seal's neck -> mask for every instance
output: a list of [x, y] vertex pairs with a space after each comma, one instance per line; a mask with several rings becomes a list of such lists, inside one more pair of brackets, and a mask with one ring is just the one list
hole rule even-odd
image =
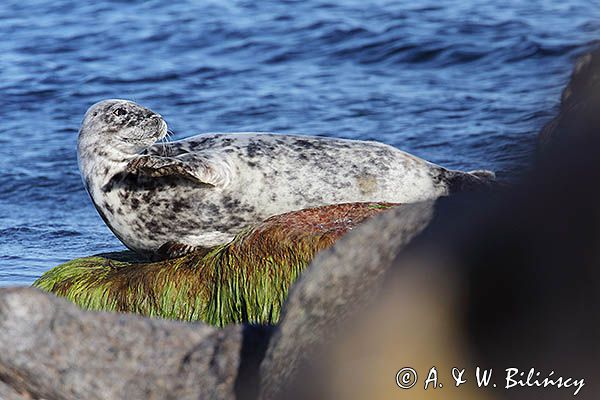
[[84, 135], [80, 134], [78, 141], [78, 160], [79, 168], [85, 183], [88, 188], [94, 184], [103, 185], [113, 176], [124, 169], [127, 164], [139, 154], [133, 149], [108, 143], [100, 143], [94, 138], [89, 138]]

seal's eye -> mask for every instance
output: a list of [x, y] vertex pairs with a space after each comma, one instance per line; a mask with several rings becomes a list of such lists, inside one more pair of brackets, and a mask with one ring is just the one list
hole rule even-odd
[[127, 114], [127, 111], [123, 108], [117, 108], [113, 113], [118, 116], [122, 116]]

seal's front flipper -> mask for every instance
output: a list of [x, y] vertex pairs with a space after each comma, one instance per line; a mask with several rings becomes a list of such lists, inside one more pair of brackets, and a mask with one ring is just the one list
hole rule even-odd
[[177, 242], [170, 241], [164, 244], [152, 255], [151, 259], [154, 261], [159, 261], [169, 259], [178, 258], [196, 251], [203, 249], [189, 245]]
[[174, 176], [179, 176], [183, 178], [199, 184], [215, 186], [211, 180], [210, 174], [206, 173], [196, 165], [192, 165], [176, 158], [147, 155], [143, 155], [137, 157], [128, 163], [127, 167], [127, 171], [131, 173], [141, 175], [153, 177]]

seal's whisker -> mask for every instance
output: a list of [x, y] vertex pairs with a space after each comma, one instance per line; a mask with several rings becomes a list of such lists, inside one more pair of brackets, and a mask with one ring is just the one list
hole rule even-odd
[[172, 131], [168, 129], [166, 132], [166, 134], [161, 138], [161, 142], [167, 143], [171, 141], [172, 141], [172, 137], [173, 133]]
[[168, 146], [171, 141], [173, 132], [171, 130], [167, 129], [165, 134], [159, 141], [160, 145], [161, 144], [163, 156], [168, 156], [169, 150]]
[[168, 149], [167, 147], [170, 142], [172, 141], [172, 137], [173, 133], [171, 130], [167, 129], [166, 136], [165, 134], [163, 148]]

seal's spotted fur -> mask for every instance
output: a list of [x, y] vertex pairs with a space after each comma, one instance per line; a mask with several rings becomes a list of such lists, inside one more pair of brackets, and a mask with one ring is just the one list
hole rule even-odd
[[155, 142], [166, 135], [167, 127], [160, 115], [127, 100], [106, 100], [91, 107], [86, 114], [80, 132], [78, 144], [79, 165], [87, 189], [95, 206], [109, 227], [126, 246], [140, 253], [155, 253], [160, 247], [169, 255], [176, 255], [196, 247], [206, 247], [227, 242], [243, 228], [276, 214], [330, 204], [373, 201], [401, 203], [413, 202], [442, 196], [465, 184], [485, 184], [489, 178], [483, 173], [472, 174], [448, 170], [381, 143], [306, 136], [282, 135], [266, 133], [205, 134], [166, 144]]

